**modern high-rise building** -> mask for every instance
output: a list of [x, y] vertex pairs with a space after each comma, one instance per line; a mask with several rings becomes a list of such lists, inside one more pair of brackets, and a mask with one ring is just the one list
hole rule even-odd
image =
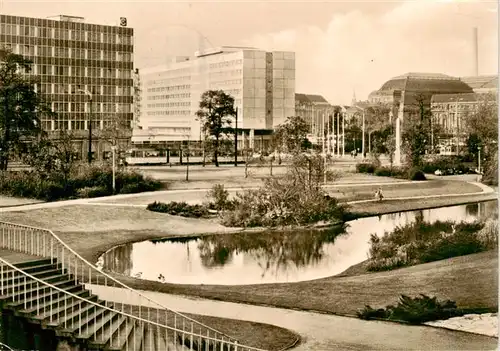
[[140, 70], [142, 92], [140, 118], [141, 130], [134, 130], [133, 142], [139, 144], [171, 143], [189, 139], [193, 141], [201, 140], [200, 122], [195, 119], [202, 93], [208, 90], [222, 90], [234, 97], [235, 105], [238, 109], [238, 129], [250, 138], [255, 137], [257, 144], [264, 139], [256, 136], [266, 134], [295, 113], [295, 54], [291, 52], [269, 52], [247, 47], [222, 47], [195, 53], [193, 58], [179, 57], [164, 66]]
[[66, 16], [62, 15], [45, 19], [4, 15], [0, 15], [0, 46], [13, 52], [22, 55], [33, 62], [31, 74], [37, 78], [36, 91], [51, 105], [52, 110], [57, 113], [56, 119], [41, 119], [43, 130], [50, 132], [61, 130], [71, 130], [84, 158], [87, 156], [89, 120], [95, 135], [92, 142], [94, 158], [100, 159], [110, 151], [110, 143], [100, 139], [101, 131], [111, 128], [118, 129], [117, 136], [121, 144], [130, 140], [133, 117], [133, 81], [132, 77], [133, 63], [133, 29], [126, 27], [126, 18], [120, 18], [121, 26], [100, 25], [85, 23], [83, 17]]

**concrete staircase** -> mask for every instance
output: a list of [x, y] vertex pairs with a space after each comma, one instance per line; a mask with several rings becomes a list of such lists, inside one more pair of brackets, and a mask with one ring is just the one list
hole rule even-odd
[[[170, 330], [148, 323], [122, 312], [124, 306], [118, 303], [103, 301], [90, 291], [56, 261], [52, 259], [37, 259], [14, 264], [20, 271], [6, 265], [0, 265], [0, 303], [2, 310], [12, 312], [15, 316], [38, 326], [42, 329], [52, 331], [56, 338], [69, 346], [71, 350], [161, 351], [178, 350], [209, 350], [218, 349], [231, 350], [235, 348], [228, 345], [208, 344], [200, 338], [198, 343], [193, 336], [186, 335], [178, 330]], [[42, 280], [45, 285], [21, 272]]]

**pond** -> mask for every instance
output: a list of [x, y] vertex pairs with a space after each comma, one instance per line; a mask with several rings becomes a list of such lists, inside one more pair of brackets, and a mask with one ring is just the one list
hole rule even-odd
[[400, 213], [364, 218], [348, 222], [345, 226], [319, 230], [305, 230], [273, 232], [210, 235], [198, 238], [165, 239], [128, 244], [116, 247], [102, 255], [97, 265], [118, 273], [150, 280], [180, 284], [201, 284], [234, 285], [293, 282], [317, 279], [338, 274], [350, 267], [367, 259], [368, 255], [370, 234], [375, 233], [380, 236], [396, 227], [413, 222], [418, 217], [429, 223], [449, 220], [457, 222], [465, 221], [470, 222], [478, 218], [486, 218], [495, 213], [497, 202], [486, 202], [466, 205]]

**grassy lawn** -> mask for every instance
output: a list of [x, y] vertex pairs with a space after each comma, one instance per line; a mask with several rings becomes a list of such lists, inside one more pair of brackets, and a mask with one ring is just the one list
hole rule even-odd
[[312, 281], [295, 283], [236, 286], [224, 286], [206, 285], [200, 286], [165, 284], [126, 277], [120, 277], [124, 283], [137, 288], [186, 295], [193, 295], [211, 299], [307, 310], [311, 310], [344, 315], [353, 315], [367, 304], [373, 307], [381, 307], [396, 303], [401, 294], [413, 296], [421, 293], [441, 299], [455, 300], [460, 308], [496, 308], [498, 304], [498, 255], [495, 250], [478, 254], [463, 256], [386, 272], [349, 276], [331, 277]]
[[[139, 280], [128, 277], [118, 277], [127, 284], [139, 289], [151, 289], [168, 293], [184, 294], [229, 301], [271, 305], [289, 308], [297, 308], [352, 315], [366, 304], [374, 306], [383, 306], [395, 302], [400, 294], [414, 294], [421, 293], [456, 300], [460, 307], [497, 307], [498, 265], [497, 252], [487, 252], [386, 272], [344, 277], [333, 277], [307, 282], [284, 284], [275, 284], [240, 286], [198, 286], [165, 284]], [[52, 228], [57, 231], [61, 238], [90, 261], [95, 262], [101, 253], [118, 244], [161, 237], [221, 232], [229, 232], [234, 229], [225, 228], [209, 220], [199, 220], [184, 218], [149, 212], [140, 208], [105, 207], [82, 205], [22, 212], [0, 213], [0, 219]], [[428, 201], [427, 205], [432, 206], [450, 205], [458, 199], [439, 199], [437, 202]], [[402, 201], [396, 201], [392, 204], [398, 211], [402, 209]], [[365, 211], [370, 204], [360, 204], [359, 210]], [[467, 200], [478, 201], [482, 199], [474, 195]], [[422, 199], [414, 203], [415, 208], [422, 206]], [[460, 202], [467, 201], [461, 197]]]
[[[312, 310], [345, 315], [353, 315], [367, 304], [373, 307], [381, 307], [395, 303], [401, 294], [415, 295], [422, 293], [442, 299], [453, 299], [462, 308], [498, 307], [498, 252], [484, 252], [405, 268], [393, 271], [365, 274], [362, 265], [355, 266], [338, 276], [298, 283], [233, 286], [165, 284], [116, 275], [124, 283], [137, 289], [203, 297], [212, 299], [297, 309]], [[148, 211], [144, 208], [89, 205], [74, 205], [34, 210], [0, 213], [0, 220], [33, 225], [53, 229], [66, 243], [92, 262], [96, 262], [99, 255], [108, 249], [119, 244], [169, 236], [184, 236], [211, 233], [225, 233], [241, 231], [237, 228], [226, 228], [211, 220], [182, 218]], [[276, 349], [295, 340], [295, 335], [291, 332], [264, 325], [243, 326], [231, 320], [195, 316], [197, 319], [233, 336], [248, 344], [268, 348]], [[407, 200], [389, 200], [378, 203], [371, 202], [352, 205], [351, 210], [359, 216], [460, 204], [495, 199], [499, 198], [495, 193], [462, 197]], [[481, 190], [467, 183], [452, 181], [438, 180], [430, 182], [382, 186], [386, 197], [419, 195], [443, 193], [467, 193]], [[376, 187], [352, 187], [338, 188], [345, 192], [357, 191], [356, 196], [371, 196]], [[186, 194], [179, 194], [181, 200]]]

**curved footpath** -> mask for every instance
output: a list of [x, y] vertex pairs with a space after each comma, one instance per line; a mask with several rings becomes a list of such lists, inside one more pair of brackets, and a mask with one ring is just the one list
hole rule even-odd
[[[499, 339], [480, 335], [425, 326], [411, 326], [387, 322], [369, 321], [346, 317], [269, 307], [231, 303], [145, 291], [143, 293], [168, 306], [174, 306], [178, 311], [271, 324], [292, 330], [300, 334], [303, 339], [301, 344], [295, 350], [317, 350], [321, 351], [334, 350], [496, 350]], [[52, 203], [43, 203], [14, 207], [0, 208], [0, 212], [21, 211], [44, 208], [49, 208], [84, 204], [95, 205], [111, 199], [118, 200], [125, 200], [132, 197], [148, 196], [152, 193], [131, 194], [95, 199], [83, 199], [63, 201]], [[457, 197], [457, 203], [461, 202], [459, 196], [482, 195], [497, 196], [492, 189], [479, 183], [471, 182], [481, 188], [480, 192], [467, 194], [428, 195], [394, 199], [398, 200], [447, 197]], [[116, 288], [111, 288], [93, 285], [92, 289], [106, 298], [116, 301], [131, 302]], [[164, 192], [179, 197], [188, 192], [193, 192], [201, 190], [178, 190]], [[108, 205], [123, 206], [123, 204], [116, 203]], [[371, 202], [374, 200], [365, 200], [362, 202]]]
[[[193, 313], [276, 325], [299, 333], [302, 338], [301, 343], [292, 350], [316, 350], [320, 351], [337, 350], [453, 350], [496, 350], [499, 339], [480, 335], [425, 326], [412, 326], [388, 322], [370, 321], [347, 317], [286, 309], [232, 303], [146, 291], [142, 293], [167, 306], [176, 306], [177, 310], [187, 313]], [[92, 286], [92, 290], [104, 298], [113, 301], [131, 303], [119, 289], [100, 286]]]

